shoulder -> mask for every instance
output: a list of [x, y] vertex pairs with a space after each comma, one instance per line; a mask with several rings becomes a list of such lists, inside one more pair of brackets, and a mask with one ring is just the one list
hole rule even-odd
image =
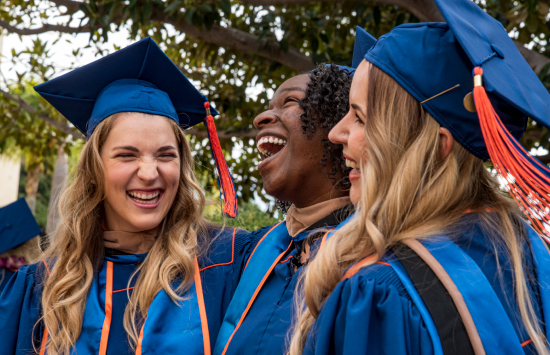
[[217, 265], [227, 265], [232, 264], [235, 259], [235, 256], [238, 255], [244, 244], [246, 244], [249, 239], [250, 232], [234, 227], [225, 227], [215, 226], [208, 228], [208, 233], [210, 237], [210, 245], [203, 251], [199, 257], [199, 262], [201, 268], [210, 267]]
[[314, 326], [308, 336], [306, 348], [315, 349], [314, 354], [385, 353], [392, 354], [431, 354], [432, 348], [430, 337], [421, 315], [392, 267], [384, 264], [374, 264], [363, 268], [351, 276], [339, 282], [323, 305]]
[[22, 299], [23, 297], [40, 298], [44, 281], [45, 271], [45, 263], [41, 261], [30, 265], [23, 266], [17, 270], [7, 283], [2, 293], [0, 303], [6, 300], [11, 300], [7, 303], [13, 304], [13, 299]]
[[342, 280], [337, 286], [342, 294], [347, 294], [353, 291], [360, 294], [365, 293], [373, 294], [373, 300], [379, 297], [383, 297], [387, 296], [391, 293], [393, 297], [403, 298], [404, 300], [411, 301], [410, 296], [397, 274], [389, 264], [382, 261], [362, 268]]

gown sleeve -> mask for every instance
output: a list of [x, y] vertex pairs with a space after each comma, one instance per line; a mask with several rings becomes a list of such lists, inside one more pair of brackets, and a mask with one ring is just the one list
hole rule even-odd
[[34, 347], [40, 348], [39, 336], [42, 327], [36, 325], [40, 317], [40, 305], [41, 293], [38, 288], [39, 282], [37, 282], [37, 264], [21, 267], [13, 276], [7, 284], [0, 297], [0, 355], [20, 355], [34, 353]]
[[[350, 278], [339, 283], [328, 298], [310, 332], [308, 336], [303, 354], [313, 355], [370, 354], [405, 354], [424, 355], [433, 354], [433, 346], [430, 336], [418, 310], [411, 300], [403, 286], [391, 268], [384, 265], [373, 265], [362, 270]], [[368, 269], [379, 269], [372, 272]]]

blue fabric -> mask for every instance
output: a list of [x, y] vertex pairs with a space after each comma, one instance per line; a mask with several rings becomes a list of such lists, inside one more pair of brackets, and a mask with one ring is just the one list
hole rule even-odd
[[[423, 242], [424, 246], [429, 250], [447, 272], [457, 287], [467, 305], [484, 347], [486, 354], [491, 355], [503, 354], [511, 355], [523, 353], [521, 342], [502, 304], [484, 274], [474, 260], [457, 245], [447, 238], [441, 236], [435, 239], [430, 239]], [[486, 313], [490, 309], [490, 316]]]
[[430, 336], [432, 343], [434, 355], [443, 355], [443, 351], [440, 338], [433, 320], [429, 312], [422, 299], [402, 265], [393, 254], [392, 252], [388, 252], [384, 260], [389, 263], [405, 288], [409, 296], [420, 312], [422, 319]]
[[470, 0], [437, 0], [436, 2], [447, 23], [431, 23], [405, 24], [397, 27], [387, 34], [379, 38], [375, 45], [365, 54], [364, 58], [386, 72], [410, 93], [419, 103], [457, 85], [461, 85], [422, 104], [425, 109], [444, 127], [450, 130], [456, 140], [471, 152], [482, 159], [489, 158], [482, 134], [477, 114], [467, 111], [463, 105], [464, 96], [473, 91], [472, 69], [476, 66], [481, 66], [483, 70], [483, 83], [492, 104], [505, 126], [517, 140], [524, 132], [528, 116], [546, 127], [550, 127], [550, 95], [526, 61], [525, 61], [501, 24], [485, 12]]
[[[307, 339], [304, 354], [379, 354], [440, 354], [437, 343], [433, 342], [430, 332], [431, 325], [424, 321], [422, 311], [424, 307], [414, 291], [409, 294], [410, 285], [403, 281], [408, 276], [399, 274], [402, 269], [396, 266], [392, 256], [389, 252], [385, 259], [392, 265], [385, 274], [381, 272], [382, 265], [376, 264], [363, 268], [350, 278], [339, 283], [327, 300]], [[510, 262], [502, 247], [494, 243], [482, 232], [474, 213], [464, 217], [456, 235], [452, 235], [452, 239], [456, 244], [431, 238], [423, 242], [446, 269], [461, 291], [469, 307], [485, 347], [487, 354], [536, 354], [532, 343], [521, 348], [520, 344], [529, 339], [521, 321], [518, 308], [514, 300], [514, 287]], [[537, 259], [533, 260], [528, 242], [524, 244], [526, 270], [535, 270], [538, 275], [549, 270], [550, 258], [533, 230], [527, 230], [538, 250]], [[539, 278], [537, 288], [536, 275], [531, 275], [536, 282], [527, 286], [535, 304], [535, 313], [542, 319], [540, 304], [550, 303], [548, 280]], [[536, 270], [534, 265], [544, 264], [543, 268]]]
[[376, 39], [365, 30], [358, 25], [356, 28], [356, 35], [354, 45], [352, 61], [352, 67], [356, 69], [364, 58], [365, 55], [376, 42]]
[[9, 270], [0, 268], [0, 295], [5, 287], [10, 279], [15, 273]]
[[[305, 268], [301, 267], [295, 272], [291, 259], [296, 253], [296, 248], [291, 248], [290, 252], [283, 257], [270, 273], [243, 321], [231, 340], [226, 355], [235, 354], [243, 355], [256, 354], [285, 354], [288, 348], [288, 333], [295, 315], [294, 292], [298, 281]], [[227, 344], [227, 340], [233, 331], [252, 295], [261, 280], [266, 274], [263, 270], [268, 270], [275, 260], [289, 245], [291, 241], [302, 241], [309, 235], [319, 230], [306, 232], [299, 234], [293, 238], [289, 235], [284, 222], [258, 245], [245, 270], [226, 315], [213, 354], [220, 355]], [[266, 234], [272, 227], [267, 227], [253, 233], [251, 238], [258, 240]], [[312, 257], [322, 241], [318, 239], [311, 247], [311, 253]]]
[[[123, 315], [131, 290], [126, 291], [129, 279], [139, 263], [145, 259], [146, 254], [139, 255], [122, 255], [106, 256], [98, 275], [94, 279], [87, 299], [81, 335], [77, 341], [75, 353], [86, 355], [98, 353], [105, 313], [104, 309], [105, 299], [106, 267], [107, 261], [113, 261], [113, 291], [121, 291], [113, 293], [113, 311], [107, 351], [108, 355], [117, 355], [132, 354], [123, 325]], [[40, 323], [35, 327], [40, 317], [40, 306], [42, 278], [44, 271], [43, 263], [37, 263], [20, 269], [10, 281], [0, 297], [0, 341], [3, 345], [0, 349], [0, 355], [27, 355], [34, 345], [39, 347], [44, 327]], [[142, 346], [142, 354], [176, 353], [203, 354], [203, 340], [201, 323], [195, 289], [193, 284], [183, 300], [175, 304], [164, 291], [160, 291], [151, 304], [145, 324]], [[201, 277], [211, 343], [213, 347], [224, 314], [235, 287], [239, 280], [244, 258], [250, 248], [249, 233], [238, 230], [233, 241], [233, 229], [226, 229], [217, 237], [213, 246], [199, 258]]]
[[431, 337], [423, 322], [421, 314], [411, 299], [392, 268], [385, 265], [375, 264], [360, 271], [354, 276], [339, 283], [327, 300], [307, 339], [303, 354], [329, 355], [362, 354], [416, 354], [429, 355], [434, 354]]
[[24, 243], [30, 239], [41, 234], [42, 232], [35, 219], [24, 198], [21, 198], [15, 202], [1, 208], [0, 209], [0, 254], [3, 253]]
[[[136, 43], [73, 71], [35, 87], [36, 91], [42, 96], [78, 129], [89, 137], [97, 125], [108, 116], [118, 112], [142, 112], [166, 116], [174, 120], [184, 128], [203, 122], [206, 117], [204, 104], [207, 100], [189, 81], [178, 68], [163, 52], [151, 38], [147, 37]], [[211, 107], [212, 116], [218, 115], [217, 111]], [[134, 79], [131, 81], [119, 81], [124, 79]]]
[[249, 302], [262, 280], [264, 276], [270, 269], [275, 259], [288, 248], [291, 240], [286, 227], [286, 222], [282, 222], [270, 232], [256, 248], [254, 253], [249, 260], [249, 264], [243, 273], [242, 278], [245, 282], [241, 282], [237, 287], [233, 301], [230, 304], [225, 316], [219, 333], [217, 342], [214, 350], [214, 354], [221, 354], [224, 348], [234, 331]]

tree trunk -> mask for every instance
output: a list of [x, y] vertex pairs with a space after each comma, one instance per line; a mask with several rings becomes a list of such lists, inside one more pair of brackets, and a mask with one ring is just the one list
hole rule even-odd
[[68, 157], [63, 148], [63, 146], [58, 146], [57, 151], [57, 155], [53, 173], [50, 198], [48, 209], [48, 216], [46, 228], [46, 234], [51, 235], [57, 227], [59, 220], [59, 216], [58, 207], [59, 199], [66, 181], [68, 173]]
[[27, 174], [25, 187], [25, 191], [27, 196], [26, 199], [28, 205], [33, 214], [35, 213], [36, 205], [36, 201], [39, 181], [42, 170], [42, 164], [40, 164], [26, 172]]
[[58, 207], [59, 199], [62, 193], [68, 174], [68, 157], [63, 148], [63, 146], [58, 146], [57, 151], [57, 155], [53, 173], [50, 197], [48, 209], [48, 216], [46, 228], [46, 234], [51, 235], [57, 227], [59, 220], [59, 214]]

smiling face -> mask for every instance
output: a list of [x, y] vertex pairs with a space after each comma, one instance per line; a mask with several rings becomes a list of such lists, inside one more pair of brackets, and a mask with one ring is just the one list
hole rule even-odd
[[366, 108], [368, 89], [368, 80], [369, 64], [364, 60], [356, 70], [352, 83], [349, 97], [350, 109], [346, 116], [329, 132], [329, 139], [333, 144], [343, 144], [343, 154], [346, 159], [346, 166], [353, 168], [349, 174], [349, 179], [351, 183], [350, 194], [351, 202], [356, 206], [361, 196], [361, 160], [363, 157], [363, 167], [365, 162], [364, 149], [366, 143], [364, 126], [367, 118], [366, 116], [367, 108]]
[[121, 113], [116, 117], [111, 130], [105, 142], [101, 148], [101, 158], [104, 166], [105, 190], [105, 199], [104, 204], [107, 230], [112, 230], [134, 232], [156, 230], [171, 208], [177, 192], [180, 176], [181, 165], [177, 139], [171, 124], [166, 117], [147, 115], [136, 113]]
[[303, 123], [300, 117], [304, 112], [298, 102], [305, 97], [310, 75], [305, 74], [293, 77], [285, 81], [276, 91], [270, 103], [268, 110], [257, 116], [254, 120], [254, 125], [259, 131], [257, 138], [257, 145], [262, 161], [259, 165], [258, 169], [263, 178], [264, 188], [268, 194], [280, 200], [290, 202], [300, 208], [312, 205], [333, 198], [342, 196], [342, 192], [334, 188], [332, 183], [319, 161], [323, 158], [323, 147], [322, 140], [327, 137], [319, 130], [308, 139], [302, 128]]

